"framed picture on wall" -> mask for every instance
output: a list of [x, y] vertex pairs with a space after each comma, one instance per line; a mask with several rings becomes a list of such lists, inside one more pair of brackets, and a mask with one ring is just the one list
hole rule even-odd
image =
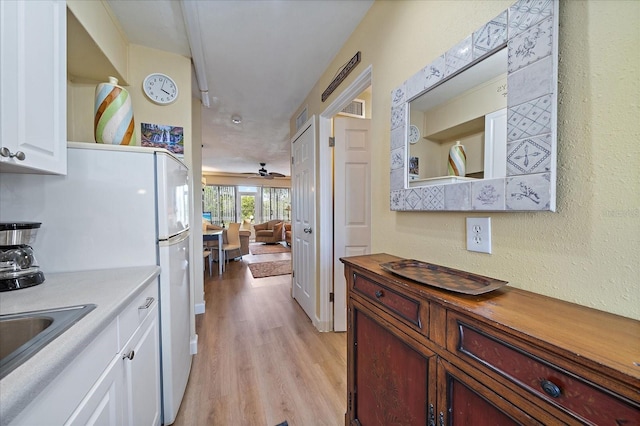
[[184, 142], [183, 127], [145, 123], [141, 123], [141, 146], [145, 147], [162, 148], [166, 149], [180, 157], [184, 156]]

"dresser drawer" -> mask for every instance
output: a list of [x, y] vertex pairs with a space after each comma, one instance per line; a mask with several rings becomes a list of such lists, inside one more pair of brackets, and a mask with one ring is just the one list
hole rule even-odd
[[420, 301], [401, 294], [391, 289], [372, 281], [358, 274], [354, 274], [353, 286], [353, 290], [358, 293], [390, 310], [395, 315], [420, 329], [423, 334], [427, 332], [422, 320], [421, 313], [422, 306]]
[[524, 348], [510, 343], [499, 333], [489, 329], [485, 330], [473, 325], [463, 317], [451, 313], [449, 319], [447, 348], [453, 352], [473, 363], [477, 362], [500, 374], [514, 383], [539, 397], [580, 421], [591, 424], [632, 425], [640, 425], [640, 406], [635, 402], [609, 392], [597, 385], [579, 377], [577, 373], [569, 371], [540, 356], [533, 355]]

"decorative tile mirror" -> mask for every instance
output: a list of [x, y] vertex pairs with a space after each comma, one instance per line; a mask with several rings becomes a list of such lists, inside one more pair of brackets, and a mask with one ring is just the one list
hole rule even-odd
[[[390, 208], [396, 211], [556, 211], [558, 22], [558, 0], [520, 0], [419, 71], [391, 93], [391, 179]], [[458, 168], [460, 147], [450, 148], [460, 142], [467, 157]], [[454, 167], [448, 170], [450, 156]]]

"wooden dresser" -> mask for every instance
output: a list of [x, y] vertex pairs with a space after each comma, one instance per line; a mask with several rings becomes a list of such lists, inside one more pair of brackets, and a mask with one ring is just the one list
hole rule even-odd
[[453, 425], [468, 426], [525, 424], [530, 425], [584, 424], [605, 425], [640, 425], [640, 322], [514, 288], [507, 286], [482, 295], [466, 295], [441, 290], [411, 281], [384, 270], [379, 264], [401, 259], [387, 254], [343, 257], [348, 293], [348, 399], [345, 425], [420, 425], [436, 426]]

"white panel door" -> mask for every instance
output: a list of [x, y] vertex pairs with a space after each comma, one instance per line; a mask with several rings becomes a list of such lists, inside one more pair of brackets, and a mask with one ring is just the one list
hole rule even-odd
[[507, 131], [507, 108], [502, 109], [486, 115], [485, 120], [484, 179], [506, 177], [506, 167], [507, 161], [506, 157]]
[[335, 117], [334, 122], [334, 134], [335, 138], [334, 159], [334, 331], [346, 331], [347, 322], [346, 311], [346, 283], [344, 275], [344, 266], [340, 261], [340, 257], [369, 254], [371, 250], [371, 169], [370, 119]]
[[293, 232], [292, 244], [293, 272], [293, 296], [316, 326], [317, 322], [316, 307], [316, 246], [315, 229], [316, 221], [315, 188], [315, 127], [311, 118], [305, 125], [305, 129], [293, 140], [292, 145], [293, 164], [292, 168], [293, 200], [292, 218]]

